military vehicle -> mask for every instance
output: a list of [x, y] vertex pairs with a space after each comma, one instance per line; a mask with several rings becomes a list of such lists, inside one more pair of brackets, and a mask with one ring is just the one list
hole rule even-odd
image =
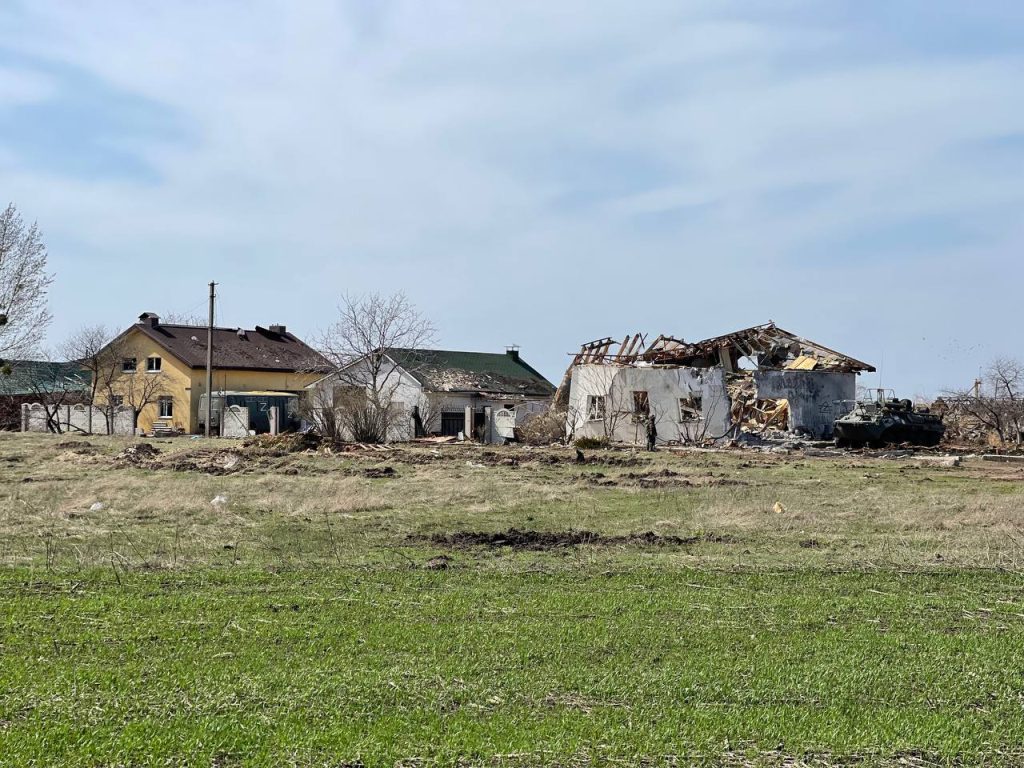
[[898, 399], [885, 390], [878, 390], [876, 399], [857, 401], [852, 411], [834, 422], [834, 432], [837, 445], [845, 447], [879, 446], [904, 443], [916, 445], [934, 446], [939, 443], [946, 429], [940, 415], [930, 413], [927, 408], [915, 408], [910, 399]]

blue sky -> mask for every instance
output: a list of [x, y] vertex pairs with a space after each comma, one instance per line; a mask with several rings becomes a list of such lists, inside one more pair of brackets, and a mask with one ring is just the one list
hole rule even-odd
[[230, 326], [284, 322], [301, 335], [329, 325], [341, 293], [404, 290], [438, 326], [443, 347], [498, 351], [519, 343], [527, 360], [556, 380], [579, 342], [640, 331], [699, 339], [768, 320], [882, 367], [881, 382], [911, 396], [966, 384], [995, 356], [1022, 357], [1018, 306], [1024, 272], [1024, 3], [929, 0], [558, 2], [173, 2], [94, 3], [0, 0], [0, 196], [43, 227], [55, 272], [53, 343], [86, 322], [125, 326], [143, 311], [203, 311], [207, 281], [220, 282], [219, 322]]

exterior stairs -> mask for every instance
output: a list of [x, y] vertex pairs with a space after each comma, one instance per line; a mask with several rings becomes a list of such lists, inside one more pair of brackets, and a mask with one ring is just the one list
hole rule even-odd
[[161, 419], [153, 422], [152, 427], [152, 437], [170, 437], [179, 434], [179, 432], [167, 419]]

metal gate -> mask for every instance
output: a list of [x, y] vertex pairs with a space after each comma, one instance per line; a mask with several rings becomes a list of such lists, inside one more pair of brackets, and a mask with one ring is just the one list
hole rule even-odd
[[464, 411], [443, 411], [441, 414], [441, 436], [457, 436], [460, 432], [464, 431], [465, 425], [465, 418]]

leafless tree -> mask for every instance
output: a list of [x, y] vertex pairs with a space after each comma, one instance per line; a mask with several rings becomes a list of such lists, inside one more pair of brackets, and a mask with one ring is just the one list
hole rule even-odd
[[385, 296], [376, 293], [363, 296], [345, 295], [339, 309], [338, 319], [319, 339], [320, 350], [335, 370], [310, 399], [311, 408], [330, 408], [334, 413], [306, 418], [319, 428], [331, 428], [335, 434], [324, 436], [374, 443], [386, 442], [399, 425], [404, 433], [408, 431], [408, 412], [398, 406], [396, 395], [402, 383], [401, 370], [412, 371], [429, 365], [430, 354], [423, 351], [435, 342], [436, 330], [431, 324], [402, 293]]
[[60, 352], [65, 359], [77, 363], [83, 371], [84, 376], [89, 379], [89, 394], [88, 401], [90, 405], [96, 405], [99, 392], [106, 392], [114, 378], [121, 372], [121, 355], [113, 347], [114, 333], [102, 325], [84, 326], [70, 336], [61, 344]]
[[161, 324], [168, 325], [179, 325], [197, 327], [206, 327], [208, 323], [208, 317], [189, 311], [191, 312], [178, 312], [156, 313], [159, 315]]
[[54, 277], [47, 270], [47, 251], [37, 224], [26, 226], [12, 202], [0, 215], [0, 358], [25, 357], [38, 347], [51, 320], [48, 308], [48, 291]]
[[51, 354], [44, 350], [36, 353], [37, 360], [19, 361], [13, 364], [11, 375], [0, 378], [0, 395], [9, 392], [11, 386], [15, 386], [21, 394], [29, 394], [44, 410], [47, 431], [61, 433], [70, 428], [67, 418], [61, 420], [61, 414], [67, 406], [82, 403], [86, 398], [84, 377], [74, 364], [55, 362]]
[[945, 407], [950, 411], [948, 418], [972, 420], [995, 433], [1002, 443], [1012, 442], [1019, 446], [1024, 438], [1024, 362], [1002, 358], [992, 362], [972, 389], [949, 391], [943, 397]]
[[157, 403], [159, 399], [168, 392], [168, 378], [166, 372], [159, 372], [140, 371], [134, 374], [125, 374], [117, 380], [116, 386], [109, 389], [108, 404], [113, 405], [118, 394], [123, 404], [131, 409], [133, 417], [132, 428], [137, 430], [140, 413], [148, 406]]
[[138, 370], [133, 366], [131, 371], [125, 371], [125, 360], [134, 360], [130, 351], [121, 337], [115, 335], [102, 325], [83, 327], [66, 340], [61, 348], [62, 354], [70, 360], [77, 362], [89, 380], [89, 403], [103, 409], [108, 434], [113, 431], [115, 410], [122, 405], [131, 409], [133, 414], [133, 429], [137, 427], [139, 415], [148, 406], [157, 402], [168, 391], [168, 376], [162, 371], [155, 372]]

